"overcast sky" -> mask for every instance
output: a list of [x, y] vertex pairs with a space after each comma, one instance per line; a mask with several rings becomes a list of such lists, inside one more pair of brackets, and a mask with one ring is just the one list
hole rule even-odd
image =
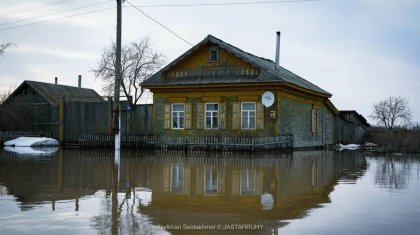
[[[415, 122], [420, 122], [420, 26], [418, 18], [420, 14], [420, 1], [396, 0], [334, 0], [256, 4], [249, 5], [193, 6], [175, 7], [171, 6], [150, 7], [150, 5], [212, 3], [259, 2], [250, 0], [156, 0], [150, 1], [129, 0], [135, 5], [139, 5], [143, 11], [178, 34], [186, 40], [194, 44], [211, 34], [243, 50], [265, 58], [275, 59], [275, 31], [281, 31], [281, 49], [280, 64], [286, 68], [333, 94], [332, 101], [339, 110], [356, 110], [369, 120], [373, 103], [392, 95], [403, 96], [409, 99]], [[102, 82], [90, 72], [99, 58], [102, 48], [115, 39], [116, 19], [116, 8], [104, 11], [10, 29], [6, 28], [115, 7], [116, 1], [96, 0], [68, 0], [64, 3], [46, 7], [38, 7], [42, 4], [54, 2], [59, 0], [0, 0], [0, 43], [13, 42], [18, 47], [10, 48], [5, 56], [0, 59], [0, 90], [16, 87], [25, 80], [32, 80], [46, 82], [54, 82], [54, 77], [58, 76], [60, 84], [77, 85], [77, 77], [80, 73], [83, 77], [82, 86], [94, 89], [101, 93]], [[156, 49], [166, 55], [167, 64], [189, 49], [190, 45], [174, 36], [162, 27], [144, 16], [125, 1], [123, 11], [123, 44], [148, 36]], [[26, 19], [78, 8], [97, 3], [97, 5], [26, 21]], [[37, 6], [36, 10], [10, 14], [14, 10]]]

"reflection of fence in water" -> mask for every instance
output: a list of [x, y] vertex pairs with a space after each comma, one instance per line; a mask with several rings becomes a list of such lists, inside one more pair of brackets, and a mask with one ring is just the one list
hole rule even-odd
[[[126, 147], [154, 148], [158, 148], [162, 150], [179, 150], [191, 152], [210, 151], [245, 151], [268, 150], [291, 149], [293, 144], [292, 140], [292, 136], [288, 135], [284, 136], [249, 138], [225, 137], [179, 137], [157, 136], [130, 136], [124, 135], [122, 138], [122, 145]], [[90, 147], [113, 146], [114, 142], [114, 135], [93, 135], [87, 134], [81, 136], [79, 140], [79, 146], [84, 147]]]

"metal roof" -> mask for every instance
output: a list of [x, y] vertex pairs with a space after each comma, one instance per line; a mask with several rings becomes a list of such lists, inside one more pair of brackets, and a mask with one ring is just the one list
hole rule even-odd
[[96, 92], [92, 89], [75, 87], [71, 86], [55, 84], [26, 80], [9, 96], [12, 97], [20, 90], [24, 88], [26, 85], [30, 87], [34, 90], [48, 102], [52, 104], [56, 105], [60, 104], [62, 98], [69, 99], [76, 101], [89, 102], [100, 102], [105, 100]]
[[[215, 84], [255, 83], [287, 83], [318, 93], [331, 97], [331, 94], [299, 76], [280, 66], [277, 70], [275, 67], [275, 63], [271, 60], [256, 56], [246, 52], [219, 39], [209, 34], [206, 38], [169, 64], [164, 68], [142, 83], [144, 87], [151, 86], [182, 85]], [[217, 45], [247, 62], [256, 67], [261, 71], [256, 77], [243, 76], [235, 77], [222, 77], [178, 78], [163, 78], [162, 73], [166, 71], [202, 46], [208, 43]]]

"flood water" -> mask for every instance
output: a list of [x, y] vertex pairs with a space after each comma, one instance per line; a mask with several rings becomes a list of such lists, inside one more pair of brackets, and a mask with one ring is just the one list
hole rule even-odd
[[420, 156], [367, 156], [358, 151], [331, 152], [309, 151], [289, 153], [232, 154], [214, 153], [193, 154], [148, 152], [128, 150], [122, 151], [119, 158], [115, 158], [113, 150], [70, 150], [66, 149], [47, 155], [36, 155], [0, 150], [0, 234], [216, 234], [400, 234], [420, 234]]

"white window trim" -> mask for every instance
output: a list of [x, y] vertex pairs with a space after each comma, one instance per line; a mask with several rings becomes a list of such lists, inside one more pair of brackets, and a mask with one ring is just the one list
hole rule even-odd
[[[240, 114], [241, 124], [240, 129], [245, 130], [256, 130], [256, 123], [257, 117], [256, 102], [241, 102], [241, 107]], [[255, 128], [241, 128], [243, 127], [242, 123], [243, 119], [243, 112], [244, 112], [243, 108], [243, 104], [254, 104], [255, 109], [254, 110], [255, 115], [254, 120], [255, 118], [254, 127]], [[249, 110], [245, 111], [248, 112], [248, 125], [249, 127], [250, 119]]]
[[[253, 169], [242, 169], [240, 173], [240, 195], [255, 195], [256, 191], [256, 171]], [[245, 181], [246, 187], [245, 189], [252, 189], [252, 193], [247, 193], [249, 192], [244, 190], [243, 185], [243, 180], [246, 180]], [[245, 171], [246, 172], [246, 176], [245, 179], [243, 179], [242, 175]], [[253, 187], [250, 187], [251, 183]], [[246, 192], [245, 194], [244, 191]]]
[[[207, 193], [217, 193], [219, 192], [218, 185], [218, 174], [217, 171], [215, 177], [214, 177], [213, 176], [213, 168], [211, 167], [205, 167], [204, 170], [204, 192]], [[210, 174], [210, 180], [211, 182], [215, 181], [216, 183], [216, 187], [215, 188], [216, 192], [208, 191], [208, 189], [206, 187], [207, 175], [206, 170], [209, 170]], [[215, 180], [214, 179], [212, 178], [215, 178]], [[213, 189], [212, 187], [211, 189]]]
[[311, 132], [314, 133], [318, 133], [318, 109], [314, 108], [311, 111]]
[[[170, 121], [171, 123], [171, 129], [177, 130], [181, 130], [185, 129], [185, 103], [172, 103], [171, 106], [171, 117], [170, 115], [171, 119]], [[173, 125], [174, 112], [179, 113], [183, 113], [183, 127], [181, 128], [177, 127], [176, 129]], [[184, 107], [182, 111], [174, 111], [174, 105], [183, 105], [183, 107]], [[180, 120], [179, 115], [177, 118]]]
[[[184, 190], [184, 168], [182, 165], [178, 164], [173, 164], [170, 169], [171, 178], [170, 179], [170, 192], [171, 192], [175, 191], [172, 189], [177, 188], [181, 188], [181, 192], [185, 191]], [[176, 175], [175, 179], [173, 176], [175, 171]], [[179, 176], [182, 176], [182, 180], [180, 180], [181, 177]]]
[[[204, 110], [205, 108], [204, 115], [204, 129], [211, 130], [219, 129], [219, 103], [213, 102], [211, 103], [204, 103]], [[211, 127], [209, 128], [206, 127], [207, 109], [207, 104], [216, 104], [217, 106], [217, 110], [215, 111], [209, 111], [212, 112], [210, 117], [211, 119]], [[217, 112], [217, 116], [216, 114], [217, 120], [217, 128], [212, 128], [213, 124], [213, 112]]]

